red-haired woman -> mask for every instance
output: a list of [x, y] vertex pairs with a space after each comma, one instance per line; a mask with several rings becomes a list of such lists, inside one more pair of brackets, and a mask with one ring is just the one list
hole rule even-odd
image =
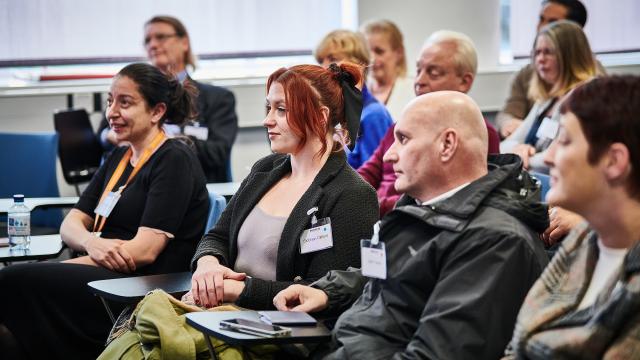
[[192, 295], [197, 304], [208, 307], [225, 302], [234, 302], [240, 306], [256, 309], [273, 308], [272, 299], [277, 292], [294, 283], [309, 283], [333, 269], [343, 270], [350, 266], [360, 266], [359, 239], [370, 237], [373, 224], [378, 220], [378, 205], [375, 193], [348, 164], [343, 149], [344, 138], [355, 138], [362, 108], [361, 93], [355, 86], [362, 81], [361, 66], [349, 63], [324, 68], [316, 65], [302, 65], [278, 69], [268, 78], [266, 104], [267, 115], [263, 123], [267, 129], [273, 154], [257, 162], [221, 216], [216, 226], [201, 240], [193, 260]]

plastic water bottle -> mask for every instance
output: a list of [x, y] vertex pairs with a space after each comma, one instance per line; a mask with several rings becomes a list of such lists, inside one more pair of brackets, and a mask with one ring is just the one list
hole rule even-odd
[[29, 250], [31, 240], [30, 235], [30, 210], [24, 203], [24, 195], [20, 194], [13, 195], [14, 203], [8, 210], [8, 220], [7, 225], [9, 242], [11, 249], [22, 250]]

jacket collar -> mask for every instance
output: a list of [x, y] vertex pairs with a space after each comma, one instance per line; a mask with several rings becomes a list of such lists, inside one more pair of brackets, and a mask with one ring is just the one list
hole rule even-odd
[[[338, 172], [346, 165], [346, 156], [343, 150], [331, 154], [310, 186], [323, 186], [335, 177]], [[291, 159], [290, 155], [275, 158], [273, 164], [273, 170], [262, 172], [263, 174], [268, 175], [269, 179], [274, 181], [269, 181], [270, 186], [274, 182], [280, 179], [285, 175], [291, 172]]]
[[[489, 160], [489, 170], [488, 174], [472, 182], [452, 196], [442, 201], [429, 205], [417, 205], [415, 199], [404, 194], [390, 214], [407, 214], [423, 221], [430, 225], [452, 231], [460, 231], [465, 228], [478, 208], [493, 191], [510, 177], [518, 177], [522, 167], [521, 159], [517, 155], [511, 154], [504, 154], [500, 155], [490, 155]], [[384, 218], [392, 218], [393, 216]]]
[[[295, 234], [301, 233], [304, 228], [309, 225], [311, 217], [306, 215], [307, 210], [317, 205], [324, 192], [324, 186], [334, 178], [347, 165], [345, 152], [341, 151], [336, 153], [332, 153], [308, 189], [294, 207], [283, 229], [281, 239], [293, 239]], [[247, 204], [240, 207], [238, 213], [234, 215], [233, 222], [237, 225], [233, 228], [231, 236], [236, 239], [240, 226], [254, 207], [269, 189], [278, 181], [291, 172], [291, 161], [289, 155], [278, 155], [273, 157], [273, 162], [256, 171], [247, 178], [245, 188], [252, 190], [239, 192], [236, 202], [240, 204]], [[287, 257], [296, 252], [297, 241], [280, 241], [278, 252], [278, 257], [283, 256]], [[285, 278], [293, 273], [293, 269], [287, 261], [277, 263], [276, 274]], [[230, 260], [234, 262], [237, 255], [237, 241], [231, 241], [230, 252]], [[318, 217], [325, 216], [325, 209], [320, 208]], [[302, 221], [300, 217], [305, 217]]]
[[[252, 174], [247, 180], [247, 186], [254, 190], [243, 192], [243, 203], [252, 204], [256, 204], [263, 195], [278, 181], [291, 172], [291, 162], [290, 155], [280, 155], [273, 158], [272, 166], [267, 166]], [[346, 165], [346, 156], [343, 151], [331, 154], [310, 186], [310, 189], [318, 187], [321, 188], [334, 178], [339, 171]], [[245, 213], [240, 214], [242, 222], [253, 207], [247, 207]], [[303, 197], [300, 202], [305, 198]]]
[[[318, 206], [325, 193], [325, 185], [332, 181], [345, 166], [349, 166], [346, 161], [346, 157], [345, 152], [341, 151], [336, 153], [332, 153], [308, 189], [303, 195], [294, 207], [283, 229], [280, 242], [278, 246], [278, 258], [287, 258], [298, 251], [298, 237], [304, 229], [310, 227], [311, 216], [307, 215], [307, 211], [313, 207]], [[298, 257], [294, 259], [293, 267], [291, 262], [287, 261], [279, 261], [276, 265], [276, 273], [278, 278], [294, 278], [294, 269], [304, 268], [302, 263], [306, 260], [302, 257]], [[285, 156], [274, 161], [274, 170], [269, 182], [274, 182], [291, 171], [291, 167], [290, 156]], [[320, 206], [317, 215], [319, 219], [328, 216], [330, 209], [326, 209]]]

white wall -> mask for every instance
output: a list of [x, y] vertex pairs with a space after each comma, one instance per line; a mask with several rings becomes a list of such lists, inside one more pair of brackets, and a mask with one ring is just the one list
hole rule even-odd
[[[397, 23], [405, 35], [410, 74], [414, 73], [414, 62], [423, 41], [432, 32], [444, 28], [467, 33], [478, 47], [480, 70], [470, 94], [484, 111], [498, 110], [504, 101], [512, 74], [519, 67], [497, 68], [499, 31], [498, 24], [498, 0], [485, 0], [481, 1], [461, 0], [437, 1], [432, 0], [360, 0], [358, 8], [360, 22], [373, 18], [387, 18]], [[251, 165], [258, 159], [270, 153], [264, 130], [260, 127], [264, 112], [264, 78], [243, 80], [215, 81], [216, 85], [227, 86], [236, 96], [238, 114], [241, 128], [232, 153], [232, 168], [234, 180], [241, 181], [248, 173]], [[32, 95], [19, 94], [7, 95], [6, 87], [0, 90], [0, 131], [53, 131], [53, 111], [66, 108], [66, 97], [63, 89], [61, 94], [47, 95], [51, 91], [31, 91]], [[601, 59], [609, 72], [640, 74], [640, 65], [626, 65], [627, 59], [622, 61]], [[92, 108], [91, 91], [106, 91], [108, 81], [104, 81], [104, 88], [92, 86], [90, 90], [73, 90], [76, 107]], [[59, 176], [59, 183], [62, 195], [73, 194], [73, 190]], [[100, 113], [91, 116], [96, 124], [99, 119]]]
[[[264, 130], [259, 126], [264, 115], [264, 80], [250, 84], [226, 86], [236, 95], [237, 105], [237, 111], [241, 128], [232, 152], [232, 168], [234, 181], [240, 181], [248, 174], [252, 164], [257, 160], [270, 152], [267, 139]], [[56, 109], [66, 109], [66, 95], [39, 95], [37, 96], [24, 96], [0, 97], [0, 131], [14, 132], [29, 131], [46, 131], [53, 132], [53, 114]], [[493, 71], [478, 74], [470, 94], [480, 106], [483, 111], [494, 111], [499, 109], [504, 101], [513, 71]], [[640, 76], [640, 65], [615, 65], [606, 67], [609, 73], [632, 73]], [[77, 108], [92, 109], [92, 98], [90, 93], [76, 93], [73, 98]], [[58, 179], [61, 195], [66, 196], [75, 194], [73, 187], [66, 185], [60, 173]], [[95, 127], [101, 118], [101, 114], [95, 112], [91, 117]], [[218, 81], [217, 85], [224, 85], [224, 82]]]
[[373, 19], [383, 18], [393, 21], [403, 33], [405, 40], [409, 72], [414, 75], [415, 61], [425, 39], [434, 31], [445, 29], [462, 32], [470, 36], [478, 49], [479, 63], [480, 70], [494, 69], [497, 64], [500, 38], [499, 25], [499, 0], [484, 0], [480, 1], [458, 0], [441, 1], [437, 0], [403, 0], [399, 1], [377, 0], [360, 0], [358, 6], [360, 23]]

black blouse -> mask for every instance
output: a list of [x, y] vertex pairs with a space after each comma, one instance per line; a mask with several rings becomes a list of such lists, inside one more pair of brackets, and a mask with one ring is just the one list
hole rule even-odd
[[[174, 236], [154, 262], [137, 270], [141, 274], [148, 274], [187, 271], [198, 242], [202, 236], [207, 219], [209, 203], [205, 177], [193, 150], [179, 140], [169, 139], [154, 153], [123, 192], [119, 201], [108, 218], [102, 231], [102, 237], [125, 240], [131, 240], [136, 234], [140, 226], [164, 231]], [[128, 148], [121, 146], [112, 152], [98, 171], [80, 198], [75, 207], [93, 218], [95, 208], [111, 176]], [[132, 164], [128, 164], [116, 187], [123, 185], [133, 169]]]

